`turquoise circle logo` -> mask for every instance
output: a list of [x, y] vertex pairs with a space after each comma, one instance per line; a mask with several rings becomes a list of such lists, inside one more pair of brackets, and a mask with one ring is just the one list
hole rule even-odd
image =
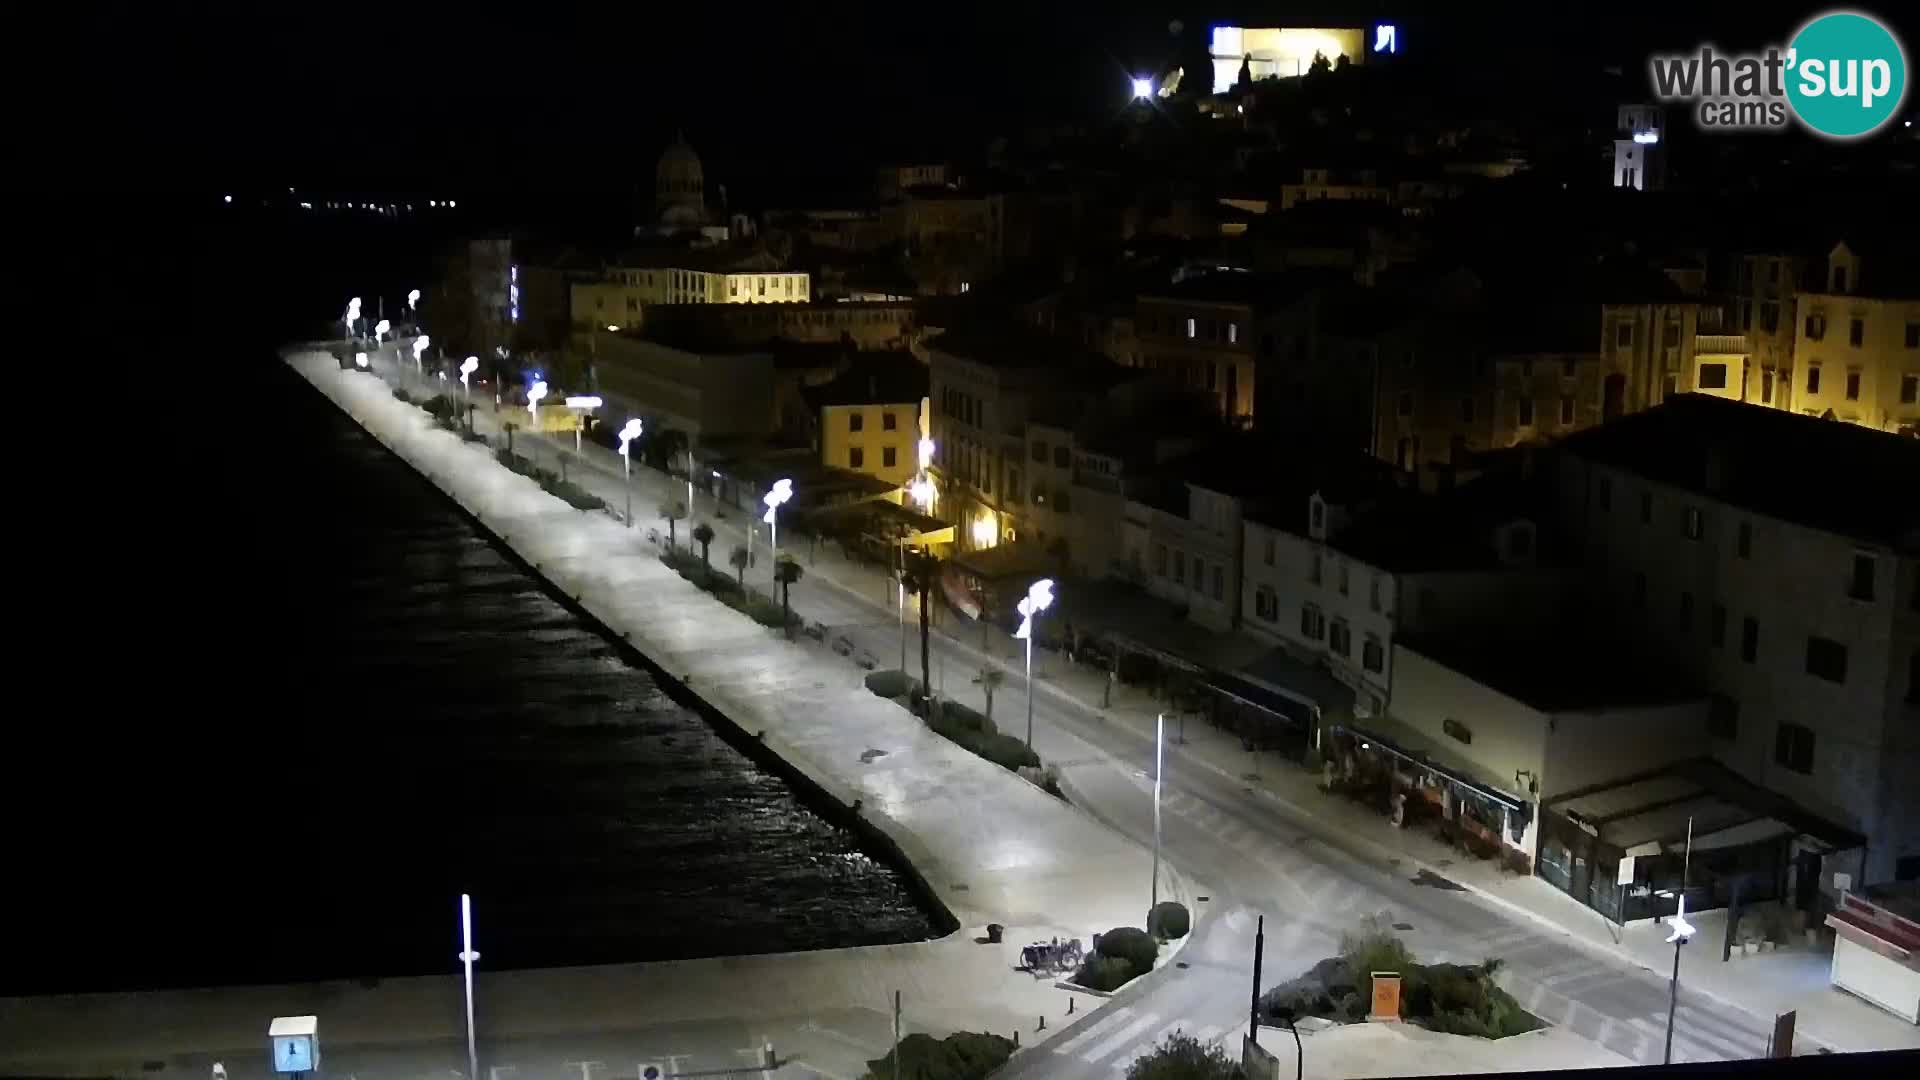
[[1906, 59], [1900, 43], [1889, 29], [1872, 17], [1854, 12], [1832, 12], [1815, 18], [1802, 27], [1789, 45], [1789, 71], [1786, 89], [1788, 101], [1800, 121], [1815, 133], [1834, 138], [1855, 138], [1873, 133], [1894, 116], [1903, 101], [1906, 89]]

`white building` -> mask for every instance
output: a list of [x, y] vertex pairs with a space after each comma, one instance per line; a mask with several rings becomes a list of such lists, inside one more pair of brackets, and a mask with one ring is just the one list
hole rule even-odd
[[[1846, 425], [1687, 394], [1664, 405], [1570, 437], [1562, 446], [1560, 509], [1571, 533], [1583, 537], [1586, 584], [1595, 610], [1609, 613], [1622, 640], [1638, 642], [1648, 658], [1675, 665], [1712, 692], [1712, 754], [1742, 776], [1866, 837], [1864, 860], [1848, 854], [1839, 869], [1871, 881], [1920, 876], [1920, 494], [1920, 442]], [[1611, 659], [1622, 665], [1644, 662], [1623, 654]]]

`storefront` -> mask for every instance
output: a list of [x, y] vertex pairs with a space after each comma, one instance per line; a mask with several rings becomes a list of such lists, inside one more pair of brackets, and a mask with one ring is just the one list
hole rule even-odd
[[1698, 911], [1786, 898], [1790, 864], [1796, 850], [1812, 848], [1830, 854], [1860, 848], [1860, 835], [1810, 816], [1779, 797], [1748, 783], [1713, 761], [1687, 761], [1660, 771], [1553, 797], [1542, 808], [1538, 870], [1540, 877], [1618, 924], [1673, 914], [1684, 887], [1687, 911]]
[[1469, 853], [1524, 873], [1531, 869], [1534, 809], [1530, 795], [1517, 792], [1389, 716], [1327, 724], [1318, 743], [1327, 787], [1383, 808], [1397, 826], [1430, 829]]

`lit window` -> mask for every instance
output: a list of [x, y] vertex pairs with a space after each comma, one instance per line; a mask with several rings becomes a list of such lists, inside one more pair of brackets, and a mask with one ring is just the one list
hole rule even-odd
[[1186, 337], [1191, 340], [1197, 337], [1197, 322], [1195, 318], [1189, 317], [1186, 321]]

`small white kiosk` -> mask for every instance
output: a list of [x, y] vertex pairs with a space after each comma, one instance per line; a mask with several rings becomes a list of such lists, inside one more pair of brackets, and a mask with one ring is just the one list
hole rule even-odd
[[319, 1050], [317, 1038], [317, 1016], [275, 1017], [270, 1023], [269, 1033], [274, 1071], [279, 1074], [296, 1075], [316, 1071], [319, 1063]]

